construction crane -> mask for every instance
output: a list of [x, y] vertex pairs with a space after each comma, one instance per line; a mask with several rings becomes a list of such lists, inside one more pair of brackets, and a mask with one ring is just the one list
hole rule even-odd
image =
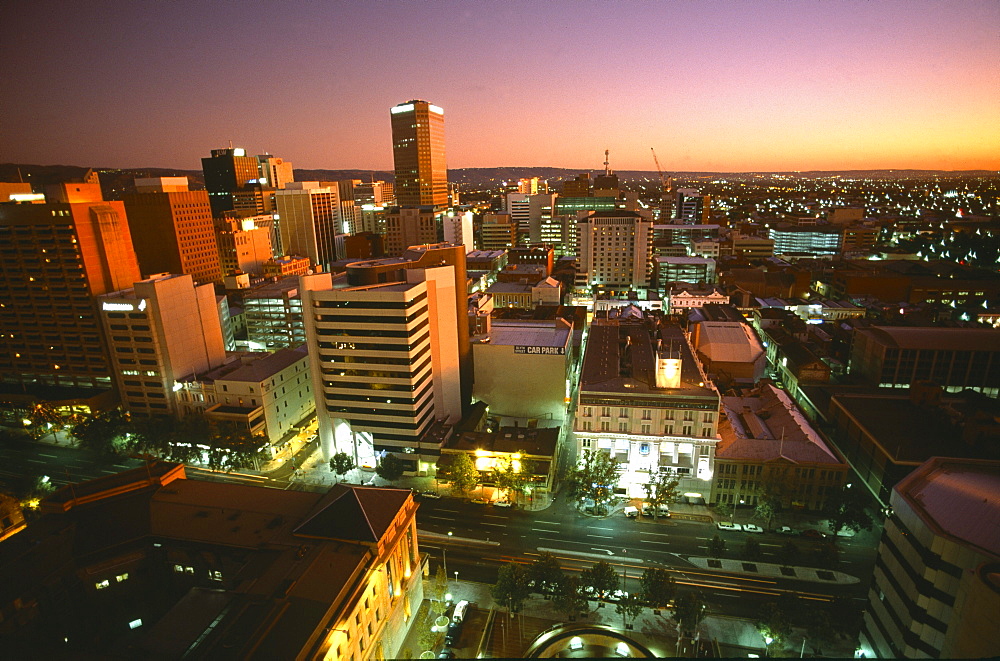
[[661, 216], [665, 213], [669, 213], [669, 206], [671, 203], [672, 179], [664, 176], [662, 169], [655, 152], [655, 149], [651, 147], [651, 151], [657, 168], [659, 177], [661, 184]]

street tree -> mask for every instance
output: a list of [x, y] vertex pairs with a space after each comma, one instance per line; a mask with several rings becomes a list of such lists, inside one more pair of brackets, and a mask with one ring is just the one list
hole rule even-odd
[[735, 510], [733, 506], [729, 503], [721, 502], [716, 505], [716, 511], [719, 516], [724, 519], [728, 519], [732, 523]]
[[862, 490], [846, 487], [828, 497], [824, 510], [824, 514], [829, 520], [829, 527], [836, 541], [837, 533], [846, 528], [856, 533], [863, 529], [871, 531], [873, 520], [866, 510], [867, 502]]
[[631, 629], [633, 620], [641, 614], [644, 606], [636, 595], [630, 594], [620, 599], [616, 606], [616, 612], [623, 617], [623, 624], [626, 629]]
[[604, 561], [600, 561], [591, 567], [583, 570], [581, 573], [581, 582], [586, 586], [591, 586], [596, 594], [603, 595], [611, 592], [617, 589], [619, 584], [619, 576], [615, 569], [608, 563]]
[[659, 506], [672, 504], [676, 502], [680, 495], [678, 488], [679, 482], [673, 473], [657, 473], [650, 482], [642, 485], [646, 493], [646, 501], [653, 505], [654, 511], [658, 511]]
[[780, 503], [771, 499], [760, 498], [754, 509], [754, 515], [763, 523], [766, 530], [771, 530], [774, 517], [780, 510]]
[[517, 612], [530, 593], [528, 571], [524, 566], [516, 563], [509, 563], [500, 567], [496, 583], [491, 587], [491, 595], [496, 602], [503, 605], [510, 612]]
[[660, 568], [646, 568], [641, 578], [641, 597], [652, 609], [664, 609], [668, 607], [676, 592], [676, 586], [674, 581], [667, 570]]
[[449, 471], [448, 476], [451, 481], [451, 487], [454, 494], [458, 496], [466, 495], [478, 486], [481, 480], [481, 476], [479, 472], [476, 468], [470, 456], [466, 453], [460, 453], [455, 456]]
[[436, 571], [433, 583], [432, 582], [430, 591], [431, 601], [431, 610], [436, 615], [442, 615], [447, 609], [447, 604], [446, 597], [448, 585], [448, 579], [444, 569], [443, 565], [439, 564]]
[[553, 606], [561, 613], [565, 614], [567, 619], [574, 619], [576, 615], [588, 609], [588, 602], [581, 590], [581, 586], [579, 578], [575, 576], [564, 576], [562, 580], [557, 584], [555, 593], [553, 597]]
[[744, 560], [751, 561], [761, 560], [762, 554], [761, 544], [755, 539], [748, 535], [745, 540], [741, 551], [741, 555]]
[[26, 419], [30, 421], [29, 432], [37, 441], [51, 433], [55, 434], [64, 427], [64, 420], [61, 414], [48, 402], [36, 402], [28, 410]]
[[420, 626], [418, 637], [418, 645], [425, 651], [433, 651], [438, 644], [442, 634], [432, 628], [433, 626], [434, 615], [429, 613], [424, 619]]
[[33, 518], [38, 512], [40, 501], [56, 489], [47, 475], [43, 475], [35, 473], [21, 473], [12, 480], [10, 491], [11, 495], [20, 503], [24, 516], [29, 519]]
[[708, 541], [708, 550], [710, 555], [715, 558], [721, 558], [725, 551], [726, 547], [726, 542], [717, 533]]
[[530, 461], [523, 459], [523, 453], [519, 452], [509, 457], [498, 459], [494, 467], [494, 481], [497, 487], [506, 493], [509, 501], [516, 502], [517, 497], [524, 493], [531, 479]]
[[797, 545], [790, 541], [789, 541], [779, 550], [777, 556], [780, 564], [787, 567], [796, 565], [800, 562], [801, 554], [800, 550]]
[[778, 603], [772, 602], [765, 604], [755, 622], [755, 626], [762, 637], [773, 639], [771, 645], [778, 645], [787, 640], [792, 631], [792, 627], [789, 615]]
[[541, 554], [529, 567], [529, 580], [534, 581], [534, 590], [540, 594], [547, 595], [553, 592], [566, 577], [558, 561], [554, 555], [546, 551]]
[[806, 638], [816, 655], [821, 655], [824, 648], [829, 648], [837, 642], [837, 626], [828, 607], [816, 605], [804, 611]]
[[571, 496], [581, 502], [587, 499], [594, 501], [595, 512], [604, 511], [614, 498], [614, 491], [620, 479], [620, 474], [617, 468], [617, 461], [607, 453], [597, 450], [585, 450], [578, 465], [569, 471], [566, 477], [566, 482], [569, 488]]
[[247, 426], [232, 422], [220, 422], [211, 426], [208, 456], [209, 467], [215, 470], [229, 471], [246, 468], [258, 469], [265, 457], [265, 449], [268, 443], [266, 436], [253, 433]]
[[123, 453], [126, 449], [127, 443], [132, 427], [128, 414], [116, 409], [110, 411], [95, 413], [77, 423], [70, 432], [79, 447], [93, 452], [103, 457], [108, 457]]
[[403, 475], [405, 468], [403, 461], [391, 453], [388, 453], [378, 461], [375, 468], [375, 473], [381, 478], [391, 483], [395, 482]]
[[678, 632], [690, 632], [696, 630], [706, 613], [706, 606], [700, 592], [692, 590], [684, 590], [679, 593], [673, 604], [673, 619], [677, 622]]
[[334, 454], [331, 458], [329, 464], [331, 472], [335, 473], [340, 481], [347, 473], [355, 468], [355, 463], [353, 459], [348, 453], [340, 451]]

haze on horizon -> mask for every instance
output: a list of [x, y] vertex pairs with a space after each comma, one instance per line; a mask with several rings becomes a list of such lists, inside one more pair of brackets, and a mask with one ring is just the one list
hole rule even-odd
[[652, 146], [666, 171], [770, 171], [876, 169], [1000, 169], [1000, 4], [994, 0], [770, 1], [479, 2], [233, 3], [188, 1], [71, 4], [40, 0], [7, 12], [0, 34], [6, 93], [0, 103], [0, 162], [200, 169], [200, 158], [229, 143], [291, 160], [296, 168], [392, 170], [389, 107], [418, 97], [445, 108], [448, 168], [518, 166], [599, 169], [609, 148], [614, 170], [653, 170]]

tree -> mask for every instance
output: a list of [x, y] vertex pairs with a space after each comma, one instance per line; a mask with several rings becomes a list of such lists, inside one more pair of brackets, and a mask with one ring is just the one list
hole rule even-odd
[[673, 606], [673, 618], [677, 623], [679, 632], [684, 631], [691, 631], [695, 630], [705, 616], [706, 606], [700, 593], [693, 590], [684, 590], [678, 594]]
[[716, 504], [716, 511], [719, 516], [724, 519], [728, 519], [732, 522], [734, 513], [734, 509], [732, 505], [728, 503], [723, 502]]
[[837, 637], [836, 624], [828, 608], [816, 605], [804, 611], [805, 623], [805, 635], [816, 655], [822, 654], [822, 648], [832, 646], [836, 641]]
[[123, 453], [127, 447], [128, 439], [133, 428], [128, 414], [116, 409], [111, 411], [96, 413], [77, 423], [70, 432], [80, 448], [94, 452], [103, 457], [108, 457]]
[[581, 573], [581, 581], [584, 585], [592, 587], [596, 594], [603, 595], [611, 592], [617, 589], [619, 584], [619, 575], [611, 565], [604, 561], [600, 561], [590, 568], [584, 569]]
[[481, 477], [470, 456], [466, 453], [461, 453], [454, 456], [454, 459], [448, 472], [448, 476], [452, 484], [452, 490], [455, 495], [460, 496], [467, 494], [479, 485]]
[[644, 607], [640, 600], [634, 595], [630, 594], [622, 598], [616, 605], [616, 613], [623, 616], [623, 623], [626, 629], [631, 628], [633, 622], [641, 613]]
[[448, 579], [442, 564], [438, 566], [435, 575], [434, 581], [431, 586], [431, 610], [436, 615], [442, 615], [447, 609], [446, 597], [448, 585]]
[[245, 425], [233, 422], [220, 422], [211, 426], [208, 456], [208, 466], [214, 470], [224, 470], [228, 472], [236, 469], [251, 468], [258, 469], [265, 456], [265, 449], [268, 443], [266, 436], [262, 434], [255, 434]]
[[801, 553], [798, 547], [793, 542], [789, 541], [782, 548], [778, 553], [778, 559], [780, 564], [787, 567], [795, 565], [800, 561]]
[[708, 543], [708, 549], [709, 553], [712, 557], [721, 558], [726, 548], [726, 542], [717, 534], [715, 534]]
[[355, 468], [355, 463], [352, 457], [347, 452], [336, 452], [331, 458], [329, 464], [331, 472], [333, 472], [342, 480], [344, 475]]
[[861, 489], [855, 490], [848, 486], [828, 497], [824, 511], [829, 520], [829, 527], [836, 541], [837, 533], [846, 528], [858, 533], [861, 529], [871, 530], [873, 523], [872, 519], [865, 509], [867, 503]]
[[30, 408], [27, 413], [26, 419], [30, 421], [29, 433], [38, 441], [49, 433], [56, 433], [64, 427], [64, 418], [47, 402], [36, 402]]
[[747, 536], [744, 542], [741, 554], [743, 558], [748, 561], [755, 561], [760, 559], [762, 555], [760, 543], [751, 536]]
[[766, 498], [760, 498], [754, 509], [754, 515], [764, 523], [765, 530], [771, 530], [774, 517], [780, 510], [780, 504], [773, 500]]
[[383, 479], [391, 483], [403, 476], [405, 468], [403, 461], [391, 453], [388, 453], [378, 461], [375, 468], [375, 473]]
[[553, 592], [566, 577], [555, 556], [548, 552], [544, 552], [529, 566], [529, 580], [534, 581], [534, 590], [539, 593], [545, 595]]
[[667, 570], [660, 568], [646, 568], [641, 578], [641, 597], [652, 609], [664, 609], [668, 607], [676, 592], [676, 586], [673, 579]]
[[788, 613], [775, 602], [771, 602], [764, 605], [759, 618], [755, 621], [755, 625], [762, 637], [773, 639], [770, 644], [777, 645], [786, 640], [791, 633], [792, 628]]
[[755, 508], [755, 514], [765, 525], [765, 529], [771, 529], [774, 516], [782, 510], [782, 504], [790, 499], [795, 490], [791, 477], [791, 469], [787, 466], [767, 466], [758, 487], [758, 502]]
[[653, 505], [654, 511], [658, 511], [660, 505], [668, 505], [676, 502], [680, 494], [678, 488], [679, 482], [672, 473], [659, 473], [648, 483], [642, 485], [646, 493], [646, 501]]
[[579, 578], [575, 576], [565, 577], [557, 584], [555, 593], [553, 599], [553, 606], [560, 612], [566, 615], [567, 619], [571, 619], [577, 614], [582, 612], [588, 608], [588, 603], [582, 592]]
[[524, 453], [518, 452], [508, 458], [498, 459], [494, 469], [494, 481], [497, 487], [507, 493], [508, 500], [515, 501], [517, 496], [524, 493], [531, 478], [530, 462], [521, 458]]
[[617, 461], [606, 452], [594, 450], [585, 450], [579, 464], [568, 472], [566, 480], [571, 496], [581, 502], [586, 499], [594, 500], [595, 512], [604, 510], [614, 497], [614, 490], [621, 478], [617, 468]]
[[421, 625], [420, 632], [418, 636], [418, 645], [425, 651], [433, 651], [437, 645], [442, 633], [432, 630], [434, 616], [429, 614], [425, 618]]
[[56, 489], [47, 475], [33, 474], [21, 474], [14, 479], [10, 494], [19, 501], [26, 518], [30, 518], [32, 514], [37, 513], [41, 500], [51, 493]]
[[523, 565], [515, 563], [509, 563], [500, 567], [498, 574], [497, 583], [492, 586], [491, 593], [495, 601], [505, 606], [509, 612], [515, 612], [519, 610], [523, 602], [530, 595], [528, 572]]

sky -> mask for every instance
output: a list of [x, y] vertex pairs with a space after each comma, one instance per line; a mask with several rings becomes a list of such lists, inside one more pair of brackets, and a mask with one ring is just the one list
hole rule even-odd
[[546, 166], [598, 170], [608, 148], [612, 170], [654, 170], [653, 147], [665, 171], [767, 171], [895, 168], [1000, 170], [1000, 2], [996, 0], [697, 0], [372, 1], [162, 0], [101, 1], [11, 0], [0, 23], [0, 162], [196, 169], [212, 149], [232, 145], [289, 159], [296, 168], [392, 169], [390, 106], [420, 98], [444, 108], [448, 167]]

